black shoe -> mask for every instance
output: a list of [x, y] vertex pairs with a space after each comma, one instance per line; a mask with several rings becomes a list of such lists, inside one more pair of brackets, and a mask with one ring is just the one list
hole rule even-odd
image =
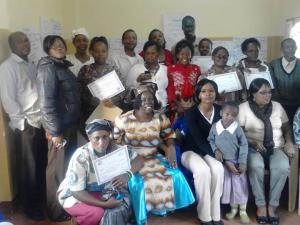
[[36, 221], [41, 221], [46, 219], [45, 215], [42, 210], [38, 209], [25, 209], [24, 212], [25, 215], [29, 218]]
[[269, 220], [267, 216], [256, 216], [256, 220], [258, 224], [268, 224]]
[[269, 223], [272, 225], [279, 225], [279, 217], [277, 216], [275, 217], [269, 217]]
[[221, 220], [217, 221], [213, 221], [213, 225], [224, 225], [223, 221]]

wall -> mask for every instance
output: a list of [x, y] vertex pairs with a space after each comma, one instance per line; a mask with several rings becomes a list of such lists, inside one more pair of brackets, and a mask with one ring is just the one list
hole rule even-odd
[[76, 24], [79, 26], [85, 26], [92, 35], [100, 34], [110, 37], [120, 37], [123, 31], [129, 27], [134, 28], [141, 37], [146, 38], [150, 30], [154, 28], [158, 28], [162, 29], [162, 15], [169, 13], [192, 13], [197, 16], [197, 35], [213, 37], [248, 36], [263, 36], [280, 35], [282, 34], [273, 32], [273, 12], [276, 7], [280, 0], [213, 0], [155, 0], [151, 1], [145, 0], [134, 0], [126, 1], [112, 0], [108, 1], [86, 0], [84, 1], [76, 0]]

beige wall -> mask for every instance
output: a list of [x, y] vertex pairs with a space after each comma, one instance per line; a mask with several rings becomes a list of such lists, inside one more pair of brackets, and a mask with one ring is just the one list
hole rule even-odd
[[162, 29], [162, 15], [169, 13], [191, 13], [197, 16], [197, 33], [202, 36], [217, 37], [246, 36], [261, 36], [282, 35], [273, 31], [273, 14], [281, 0], [199, 0], [155, 0], [151, 1], [145, 0], [134, 0], [126, 1], [112, 0], [108, 1], [86, 0], [84, 1], [76, 0], [76, 24], [79, 26], [84, 26], [89, 30], [92, 35], [100, 34], [110, 37], [119, 37], [126, 28], [130, 27], [136, 30], [141, 37], [146, 38], [150, 30], [156, 27]]

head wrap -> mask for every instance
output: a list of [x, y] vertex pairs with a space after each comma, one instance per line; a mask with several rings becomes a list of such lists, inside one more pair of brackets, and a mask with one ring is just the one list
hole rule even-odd
[[111, 121], [103, 119], [96, 119], [94, 120], [93, 120], [87, 124], [85, 130], [88, 136], [89, 135], [90, 135], [96, 131], [103, 130], [104, 130], [110, 133], [112, 132], [112, 125]]
[[143, 93], [144, 92], [148, 91], [152, 93], [154, 96], [156, 92], [158, 88], [157, 89], [157, 84], [152, 82], [142, 82], [135, 90], [135, 98], [138, 95]]
[[89, 35], [85, 28], [78, 28], [80, 29], [76, 29], [72, 31], [72, 39], [73, 41], [77, 34], [78, 35], [80, 34], [85, 36], [88, 38], [89, 38]]

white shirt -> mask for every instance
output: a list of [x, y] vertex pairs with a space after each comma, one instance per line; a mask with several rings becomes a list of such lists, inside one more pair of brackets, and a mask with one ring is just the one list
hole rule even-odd
[[287, 73], [291, 73], [295, 67], [296, 65], [296, 57], [294, 60], [290, 62], [285, 59], [285, 57], [282, 57], [282, 65], [284, 69], [286, 72]]
[[238, 126], [238, 123], [235, 121], [234, 121], [226, 128], [224, 128], [224, 127], [221, 120], [219, 120], [216, 124], [216, 130], [218, 135], [219, 135], [224, 131], [226, 130], [227, 131], [231, 134], [233, 134]]
[[143, 58], [139, 55], [137, 54], [133, 57], [126, 55], [127, 54], [123, 51], [119, 54], [121, 55], [114, 55], [112, 58], [115, 64], [120, 71], [122, 76], [123, 80], [126, 80], [128, 75], [129, 70], [136, 64], [143, 64], [144, 62]]
[[[147, 80], [150, 82], [156, 83], [158, 88], [155, 95], [158, 101], [161, 102], [163, 108], [167, 105], [167, 94], [166, 89], [168, 85], [167, 68], [167, 67], [163, 65], [159, 65], [159, 68], [155, 75], [153, 76], [151, 80]], [[129, 87], [135, 88], [139, 86], [139, 84], [136, 80], [138, 76], [142, 73], [143, 73], [148, 70], [147, 69], [144, 64], [136, 64], [129, 70], [128, 75], [126, 81], [126, 86]]]
[[73, 65], [74, 66], [68, 68], [73, 72], [76, 77], [77, 77], [80, 70], [82, 66], [86, 65], [90, 65], [90, 64], [94, 63], [94, 58], [90, 56], [90, 59], [87, 61], [83, 63], [74, 56], [76, 55], [67, 55], [66, 59], [72, 63]]
[[24, 130], [24, 123], [26, 118], [28, 122], [31, 126], [39, 128], [41, 127], [41, 115], [40, 110], [38, 104], [38, 95], [36, 85], [36, 75], [37, 73], [35, 65], [31, 62], [27, 62], [15, 54], [13, 52], [0, 66], [0, 93], [1, 101], [5, 111], [9, 115], [10, 119], [10, 123], [9, 124], [12, 129]]

